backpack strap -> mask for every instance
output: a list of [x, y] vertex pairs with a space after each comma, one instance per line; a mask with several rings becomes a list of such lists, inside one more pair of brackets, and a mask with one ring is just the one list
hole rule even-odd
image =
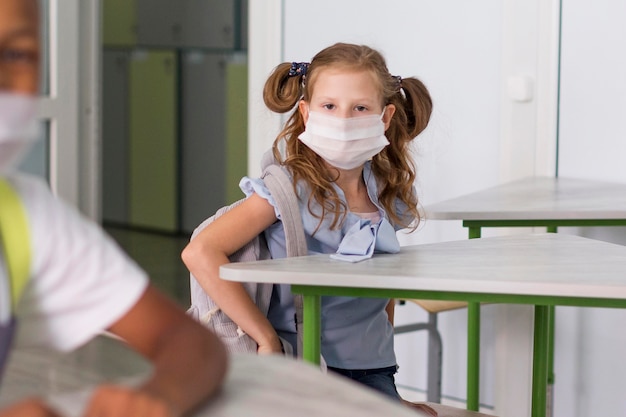
[[287, 257], [300, 256], [308, 255], [308, 249], [303, 228], [303, 222], [300, 213], [298, 198], [294, 190], [294, 186], [290, 177], [285, 171], [277, 162], [271, 148], [264, 153], [261, 162], [261, 167], [263, 171], [262, 177], [266, 185], [270, 191], [277, 205], [282, 218], [281, 220], [285, 231]]
[[0, 237], [1, 241], [8, 273], [11, 292], [11, 302], [12, 308], [14, 311], [30, 275], [30, 236], [28, 224], [26, 217], [25, 210], [19, 197], [15, 191], [4, 178], [0, 178]]
[[[281, 219], [285, 234], [287, 257], [303, 256], [308, 254], [308, 249], [298, 202], [298, 198], [294, 190], [292, 181], [282, 168], [275, 164], [270, 164], [265, 167], [263, 175], [264, 182], [270, 191], [277, 205], [278, 209], [281, 214]], [[301, 294], [294, 294], [294, 302], [296, 313], [296, 325], [298, 336], [298, 355], [302, 356], [303, 324], [303, 299]]]
[[302, 256], [307, 255], [308, 251], [298, 200], [293, 188], [293, 183], [287, 174], [277, 165], [270, 165], [266, 168], [263, 179], [266, 185], [270, 191], [278, 207], [285, 232], [286, 242], [287, 257]]

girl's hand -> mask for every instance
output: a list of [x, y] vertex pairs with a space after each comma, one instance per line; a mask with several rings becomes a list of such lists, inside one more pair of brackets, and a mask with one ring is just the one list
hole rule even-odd
[[428, 404], [421, 402], [410, 402], [406, 400], [403, 399], [402, 402], [405, 405], [411, 408], [419, 411], [422, 415], [427, 416], [437, 417], [438, 416], [438, 412], [432, 407]]
[[170, 404], [159, 398], [147, 392], [121, 386], [105, 385], [98, 387], [90, 401], [84, 416], [89, 417], [127, 416], [140, 417], [144, 416], [149, 417], [179, 417], [180, 413], [175, 412]]
[[58, 414], [49, 409], [43, 401], [38, 399], [28, 399], [20, 402], [2, 410], [0, 410], [0, 417], [19, 417], [23, 416], [34, 417], [60, 417]]
[[267, 344], [259, 344], [257, 350], [257, 354], [259, 355], [282, 354], [283, 354], [283, 350], [282, 345], [279, 339], [278, 340], [277, 338], [275, 343]]

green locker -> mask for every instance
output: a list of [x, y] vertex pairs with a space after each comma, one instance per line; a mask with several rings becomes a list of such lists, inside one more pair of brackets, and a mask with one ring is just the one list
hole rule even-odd
[[103, 0], [102, 6], [103, 22], [103, 44], [106, 46], [134, 46], [137, 42], [136, 28], [137, 24], [136, 7], [136, 0]]
[[130, 66], [129, 100], [130, 124], [129, 177], [130, 224], [134, 226], [170, 232], [178, 231], [177, 138], [177, 66], [176, 52], [169, 50], [133, 51]]

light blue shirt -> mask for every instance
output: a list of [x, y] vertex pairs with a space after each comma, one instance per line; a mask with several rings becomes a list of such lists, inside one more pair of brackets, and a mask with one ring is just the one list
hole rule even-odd
[[[322, 297], [322, 333], [321, 344], [322, 354], [328, 366], [345, 369], [372, 369], [392, 366], [396, 364], [393, 342], [393, 327], [389, 322], [385, 308], [389, 300], [383, 299], [344, 297], [330, 297]], [[393, 227], [388, 223], [383, 209], [378, 202], [377, 184], [369, 163], [366, 163], [363, 174], [371, 201], [377, 206], [381, 215], [381, 220], [375, 225], [371, 225], [369, 220], [363, 220], [359, 215], [349, 212], [341, 227], [335, 230], [330, 229], [332, 218], [324, 218], [321, 225], [318, 229], [319, 219], [311, 214], [307, 206], [309, 192], [307, 187], [298, 183], [297, 190], [300, 200], [300, 209], [308, 246], [309, 254], [332, 254], [336, 252], [351, 229], [353, 233], [365, 227], [376, 229], [375, 240], [376, 251], [396, 252], [399, 246]], [[296, 346], [295, 312], [290, 285], [275, 285], [268, 318], [280, 336], [286, 339]], [[280, 221], [266, 229], [265, 234], [272, 257], [276, 259], [286, 257], [284, 230]], [[239, 185], [247, 196], [254, 193], [266, 199], [276, 209], [276, 215], [280, 220], [280, 214], [272, 197], [263, 180], [244, 177]], [[403, 213], [405, 206], [398, 200], [396, 210], [398, 214]], [[339, 187], [335, 186], [340, 198], [345, 202], [344, 194]], [[320, 206], [313, 202], [311, 208], [317, 212], [321, 212]], [[352, 246], [343, 242], [343, 248]]]

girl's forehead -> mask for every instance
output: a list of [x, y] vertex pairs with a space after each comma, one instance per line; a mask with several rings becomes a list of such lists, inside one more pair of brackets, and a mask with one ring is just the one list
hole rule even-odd
[[380, 86], [372, 72], [365, 70], [343, 69], [322, 69], [316, 73], [311, 81], [311, 91], [312, 95], [328, 94], [335, 95], [345, 95], [351, 93], [362, 95], [375, 96], [380, 95], [381, 91]]
[[315, 77], [319, 79], [331, 79], [354, 78], [363, 79], [363, 80], [371, 83], [376, 81], [376, 78], [372, 71], [364, 69], [359, 69], [347, 67], [345, 68], [339, 68], [323, 67], [316, 70]]

